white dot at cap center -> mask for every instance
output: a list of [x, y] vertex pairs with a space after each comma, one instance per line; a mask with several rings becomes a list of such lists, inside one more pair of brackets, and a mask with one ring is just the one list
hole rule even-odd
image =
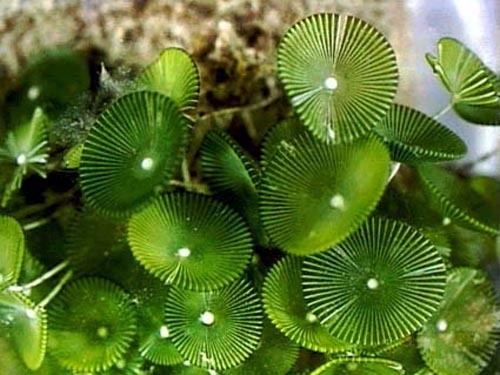
[[152, 169], [154, 164], [153, 158], [147, 157], [143, 159], [141, 163], [141, 168], [144, 170], [148, 170], [148, 171]]
[[306, 320], [311, 323], [313, 323], [317, 321], [318, 320], [315, 314], [311, 313], [312, 312], [307, 312], [306, 316]]
[[35, 100], [39, 97], [40, 93], [40, 88], [36, 86], [31, 86], [33, 87], [30, 87], [27, 93], [28, 98], [33, 101], [34, 100]]
[[167, 326], [164, 325], [160, 327], [160, 337], [163, 338], [167, 338], [171, 335], [170, 334], [169, 330]]
[[326, 78], [324, 82], [324, 87], [329, 90], [335, 90], [338, 86], [338, 82], [335, 77], [329, 76], [331, 77]]
[[344, 197], [340, 194], [335, 194], [330, 200], [330, 204], [331, 208], [339, 209], [341, 210], [345, 209], [345, 202]]
[[201, 316], [200, 319], [203, 324], [207, 325], [211, 325], [214, 323], [215, 319], [215, 317], [213, 313], [209, 311], [205, 311]]
[[186, 247], [185, 247], [178, 249], [177, 253], [178, 255], [179, 256], [183, 258], [189, 257], [191, 253], [190, 249]]
[[26, 312], [26, 314], [29, 319], [33, 319], [36, 318], [36, 312], [32, 309], [27, 309]]
[[446, 321], [447, 320], [441, 319], [436, 323], [436, 326], [437, 330], [441, 332], [445, 332], [447, 330], [448, 326], [448, 325]]
[[102, 326], [97, 329], [97, 334], [100, 338], [104, 338], [108, 337], [109, 332], [107, 327]]
[[115, 366], [119, 369], [123, 370], [126, 366], [127, 363], [126, 362], [124, 359], [120, 359], [116, 364]]
[[367, 286], [368, 288], [373, 290], [378, 288], [379, 284], [378, 280], [374, 278], [370, 278], [367, 282]]
[[16, 161], [18, 165], [22, 165], [26, 164], [27, 160], [27, 158], [25, 154], [20, 154], [19, 156], [18, 154]]

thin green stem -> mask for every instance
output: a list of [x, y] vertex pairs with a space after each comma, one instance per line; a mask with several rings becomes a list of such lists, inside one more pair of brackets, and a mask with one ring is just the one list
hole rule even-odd
[[51, 218], [42, 218], [44, 219], [37, 220], [33, 222], [23, 225], [23, 230], [26, 231], [32, 230], [44, 225], [50, 222], [51, 220]]
[[23, 172], [22, 168], [16, 168], [16, 169], [12, 177], [10, 182], [6, 187], [3, 193], [1, 203], [1, 207], [3, 208], [7, 207], [13, 195], [20, 187], [22, 180], [23, 176]]
[[183, 180], [185, 184], [190, 184], [191, 182], [191, 178], [189, 168], [189, 163], [187, 157], [184, 157], [182, 163], [182, 167], [181, 165]]
[[9, 290], [16, 292], [25, 291], [33, 288], [41, 284], [63, 270], [69, 265], [69, 261], [64, 261], [53, 268], [36, 279], [24, 285], [19, 285], [21, 286], [16, 285], [9, 287]]
[[37, 306], [37, 308], [43, 308], [48, 305], [53, 298], [57, 295], [64, 286], [71, 278], [73, 276], [73, 272], [74, 271], [70, 270], [69, 271], [65, 273], [63, 277], [60, 279], [58, 283], [54, 288]]
[[445, 114], [453, 107], [453, 103], [449, 103], [448, 105], [436, 114], [433, 117], [434, 120], [436, 120], [443, 116]]

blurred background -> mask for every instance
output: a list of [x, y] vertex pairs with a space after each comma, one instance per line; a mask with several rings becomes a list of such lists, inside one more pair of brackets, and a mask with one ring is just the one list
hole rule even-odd
[[[102, 60], [107, 67], [128, 66], [132, 71], [153, 60], [161, 49], [173, 45], [185, 47], [196, 59], [202, 74], [202, 93], [201, 108], [203, 112], [229, 107], [260, 105], [273, 102], [273, 95], [280, 91], [275, 75], [275, 50], [278, 41], [288, 27], [300, 18], [318, 11], [346, 12], [363, 18], [384, 32], [396, 50], [401, 76], [398, 101], [415, 107], [431, 115], [436, 114], [447, 105], [449, 98], [447, 93], [433, 75], [424, 58], [425, 52], [435, 52], [437, 42], [440, 37], [451, 36], [461, 40], [480, 56], [487, 65], [497, 73], [500, 69], [500, 0], [441, 0], [437, 1], [413, 0], [215, 0], [181, 1], [167, 0], [0, 0], [0, 102], [9, 99], [9, 91], [19, 85], [19, 78], [31, 59], [45, 49], [64, 47], [81, 51], [98, 76]], [[500, 176], [500, 128], [475, 126], [465, 123], [449, 111], [440, 120], [456, 131], [469, 145], [469, 155], [461, 163], [470, 163], [489, 153], [488, 159], [474, 165], [472, 173]], [[259, 121], [258, 115], [245, 124], [250, 138], [259, 136], [261, 128], [269, 125]]]

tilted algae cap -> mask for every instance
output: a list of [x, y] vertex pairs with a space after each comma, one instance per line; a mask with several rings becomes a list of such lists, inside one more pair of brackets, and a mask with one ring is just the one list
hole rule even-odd
[[362, 20], [352, 16], [327, 13], [313, 15], [303, 19], [289, 29], [281, 41], [278, 51], [278, 74], [293, 107], [309, 130], [320, 139], [335, 142], [348, 142], [367, 134], [388, 111], [396, 92], [398, 80], [398, 72], [394, 51], [384, 36], [372, 26]]
[[500, 77], [487, 67], [476, 54], [455, 38], [446, 37], [439, 40], [437, 58], [430, 53], [426, 54], [427, 61], [435, 73], [452, 96], [451, 103], [456, 113], [467, 121], [484, 125], [500, 125]]
[[484, 272], [470, 268], [454, 268], [448, 276], [443, 303], [435, 315], [426, 323], [418, 334], [418, 345], [421, 353], [426, 363], [435, 373], [443, 375], [453, 375], [457, 374], [468, 375], [478, 374], [488, 363], [492, 357], [499, 339], [500, 319], [500, 312], [495, 301], [495, 294], [491, 283]]
[[45, 309], [36, 305], [27, 296], [22, 293], [4, 291], [0, 293], [0, 337], [5, 331], [6, 337], [10, 337], [18, 353], [27, 367], [32, 370], [36, 370], [41, 366], [45, 356], [47, 344], [47, 315]]
[[342, 341], [332, 336], [328, 331], [326, 327], [321, 324], [317, 316], [313, 314], [307, 306], [302, 290], [301, 277], [302, 260], [288, 255], [273, 266], [266, 277], [263, 288], [263, 301], [266, 312], [273, 324], [286, 335], [289, 339], [303, 347], [314, 351], [334, 353], [349, 351], [356, 346]]
[[382, 136], [387, 143], [391, 152], [391, 158], [396, 161], [408, 163], [429, 162], [436, 162], [457, 159], [465, 155], [467, 148], [463, 141], [453, 132], [437, 121], [421, 112], [412, 108], [397, 104], [393, 104], [387, 115], [375, 126], [375, 131]]
[[443, 216], [443, 222], [445, 225], [453, 222], [471, 229], [492, 235], [498, 235], [500, 232], [500, 218], [495, 208], [475, 190], [467, 184], [466, 180], [457, 175], [438, 166], [430, 164], [421, 164], [416, 168], [425, 188], [425, 192]]
[[115, 284], [104, 279], [92, 277], [86, 277], [72, 282], [66, 286], [58, 296], [49, 304], [49, 339], [50, 351], [63, 367], [76, 371], [87, 372], [102, 371], [110, 368], [120, 360], [130, 347], [136, 333], [136, 310], [129, 295]]
[[136, 82], [137, 88], [160, 92], [170, 97], [185, 115], [191, 116], [198, 103], [200, 86], [198, 69], [190, 55], [182, 49], [174, 47], [164, 49], [156, 60], [145, 68], [137, 78]]
[[85, 141], [80, 163], [81, 185], [86, 204], [102, 213], [112, 216], [126, 216], [135, 211], [154, 197], [156, 190], [168, 181], [178, 167], [187, 142], [188, 125], [173, 101], [165, 95], [155, 92], [140, 91], [128, 94], [118, 99], [100, 115]]
[[260, 189], [260, 211], [263, 224], [273, 243], [282, 249], [295, 255], [306, 255], [322, 251], [340, 242], [357, 228], [375, 207], [385, 188], [389, 172], [389, 152], [381, 142], [373, 137], [360, 139], [350, 144], [333, 145], [323, 142], [308, 134], [303, 134], [285, 146], [281, 146], [265, 168]]
[[257, 165], [251, 157], [226, 133], [222, 131], [210, 131], [205, 137], [200, 150], [200, 156], [203, 178], [209, 185], [216, 198], [228, 204], [244, 217], [251, 228], [253, 236], [258, 244], [265, 246], [267, 239], [262, 227], [259, 215], [257, 190], [260, 178]]
[[11, 284], [17, 282], [21, 269], [25, 247], [24, 233], [19, 223], [13, 218], [0, 215], [0, 242], [2, 245], [2, 251], [0, 251], [0, 291]]
[[328, 328], [330, 333], [341, 340], [366, 346], [386, 344], [410, 335], [422, 326], [438, 308], [442, 300], [446, 281], [446, 270], [443, 260], [432, 243], [416, 229], [401, 222], [378, 218], [370, 218], [359, 229], [341, 243], [326, 252], [311, 256], [304, 259], [302, 274], [305, 299], [311, 309]]

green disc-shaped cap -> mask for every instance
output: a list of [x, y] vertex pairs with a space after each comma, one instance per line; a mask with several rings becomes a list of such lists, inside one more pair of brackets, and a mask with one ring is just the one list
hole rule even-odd
[[174, 101], [183, 113], [191, 115], [198, 102], [200, 85], [199, 82], [199, 73], [196, 64], [188, 53], [182, 49], [173, 47], [165, 49], [155, 61], [145, 68], [143, 72], [137, 77], [137, 84], [139, 88], [160, 92], [169, 97]]
[[382, 136], [390, 148], [392, 160], [408, 163], [416, 163], [424, 161], [433, 162], [451, 160], [461, 158], [467, 152], [467, 148], [463, 141], [453, 132], [437, 121], [419, 111], [412, 108], [397, 104], [393, 104], [387, 115], [377, 124], [375, 131]]
[[341, 358], [335, 359], [323, 365], [314, 371], [311, 375], [376, 375], [400, 375], [405, 374], [405, 372], [402, 365], [396, 362], [379, 358], [347, 357], [345, 357], [347, 358]]
[[422, 326], [438, 308], [443, 296], [446, 279], [446, 272], [443, 260], [431, 242], [410, 225], [386, 219], [370, 218], [355, 233], [329, 251], [305, 258], [303, 265], [302, 275], [305, 299], [311, 309], [328, 328], [331, 334], [345, 341], [366, 346], [378, 345], [392, 342], [410, 335]]
[[183, 117], [171, 99], [159, 93], [141, 91], [128, 94], [120, 98], [100, 115], [85, 141], [80, 162], [81, 185], [86, 203], [91, 207], [105, 214], [113, 216], [129, 215], [151, 199], [173, 174], [178, 166], [186, 144], [188, 127]]
[[453, 38], [446, 37], [439, 40], [438, 45], [438, 54], [434, 57], [431, 53], [426, 54], [427, 61], [437, 76], [451, 95], [451, 103], [457, 114], [467, 121], [485, 125], [500, 125], [500, 78], [486, 66], [476, 54], [459, 41]]
[[23, 256], [25, 249], [24, 233], [19, 223], [14, 219], [10, 217], [0, 215], [0, 291], [9, 285], [15, 283], [19, 277], [23, 260]]
[[332, 337], [324, 326], [320, 324], [319, 319], [308, 308], [302, 292], [301, 277], [301, 267], [302, 261], [298, 258], [288, 256], [275, 264], [266, 277], [263, 289], [263, 301], [266, 313], [276, 327], [290, 339], [301, 346], [314, 351], [325, 352], [343, 352], [351, 349], [355, 346]]
[[0, 294], [0, 334], [5, 333], [7, 338], [10, 339], [24, 363], [31, 370], [35, 370], [40, 367], [45, 357], [47, 342], [47, 320], [46, 313], [43, 307], [37, 307], [26, 295], [19, 293], [4, 292]]
[[455, 222], [466, 227], [492, 235], [498, 235], [500, 232], [500, 220], [497, 209], [481, 196], [481, 195], [468, 185], [466, 181], [455, 174], [442, 168], [433, 165], [423, 164], [418, 166], [418, 172], [422, 181], [431, 200], [436, 206], [443, 216], [443, 224], [449, 224]]
[[397, 66], [394, 51], [384, 36], [376, 29], [364, 21], [353, 16], [327, 13], [311, 15], [300, 21], [289, 29], [280, 43], [278, 51], [278, 74], [292, 105], [306, 126], [320, 139], [336, 142], [349, 142], [369, 132], [388, 111], [396, 92], [398, 80]]
[[29, 59], [27, 68], [22, 77], [21, 82], [23, 92], [28, 100], [34, 103], [50, 103], [49, 107], [56, 107], [52, 109], [62, 109], [80, 95], [89, 89], [90, 83], [89, 68], [85, 56], [71, 48], [62, 48], [60, 47], [42, 51], [34, 55]]
[[180, 352], [192, 365], [214, 370], [222, 370], [239, 365], [255, 351], [260, 343], [263, 318], [261, 304], [258, 296], [250, 285], [245, 280], [240, 280], [215, 291], [207, 292], [194, 292], [174, 287], [170, 290], [166, 305], [166, 321], [170, 329], [172, 340]]
[[169, 287], [145, 270], [134, 258], [131, 252], [127, 250], [110, 257], [110, 264], [106, 263], [105, 267], [100, 270], [99, 274], [104, 275], [128, 291], [137, 310], [137, 340], [131, 350], [139, 353], [141, 357], [157, 366], [168, 366], [178, 364], [184, 360], [171, 341], [169, 329], [165, 322], [164, 310]]
[[263, 224], [273, 243], [290, 253], [297, 255], [306, 255], [322, 251], [338, 243], [357, 228], [375, 207], [385, 188], [389, 172], [389, 153], [383, 144], [374, 137], [360, 139], [350, 144], [333, 145], [322, 142], [310, 135], [304, 135], [296, 139], [287, 146], [280, 148], [265, 169], [260, 190], [260, 210]]
[[123, 357], [130, 347], [136, 333], [136, 310], [129, 295], [119, 287], [113, 283], [104, 279], [91, 277], [77, 280], [67, 285], [49, 306], [49, 343], [50, 353], [55, 356], [61, 365], [76, 372], [95, 372], [107, 370], [117, 363]]
[[425, 325], [418, 335], [418, 344], [422, 355], [429, 368], [438, 374], [443, 375], [461, 374], [466, 375], [479, 374], [482, 369], [487, 366], [492, 357], [499, 339], [498, 330], [500, 326], [500, 312], [495, 302], [494, 290], [486, 275], [481, 271], [469, 268], [458, 268], [451, 271], [448, 277], [443, 301], [439, 309]]
[[242, 274], [252, 255], [252, 239], [247, 225], [237, 213], [227, 206], [206, 195], [187, 193], [171, 193], [161, 197], [132, 217], [129, 223], [128, 240], [135, 258], [148, 270], [166, 283], [193, 290], [209, 290], [219, 288], [233, 281]]

